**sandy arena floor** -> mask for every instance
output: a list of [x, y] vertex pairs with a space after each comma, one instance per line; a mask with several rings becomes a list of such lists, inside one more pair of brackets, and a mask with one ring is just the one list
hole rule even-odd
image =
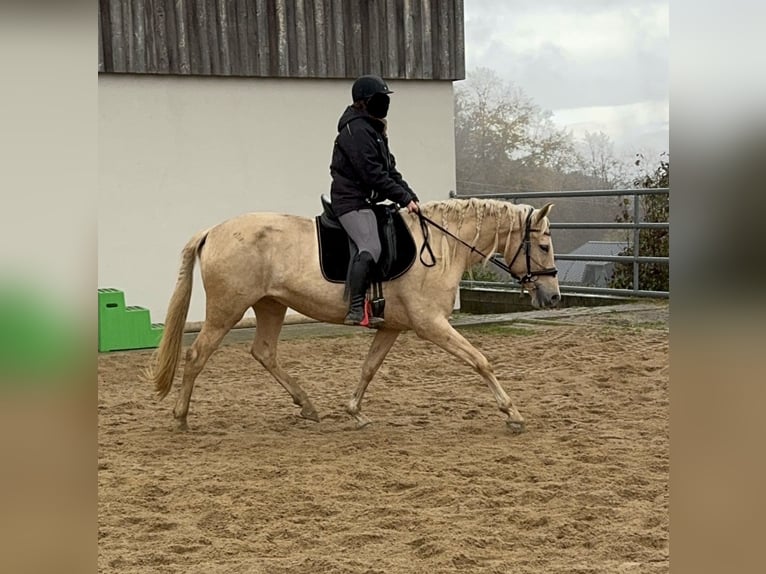
[[667, 304], [645, 312], [602, 312], [503, 325], [464, 328], [462, 332], [489, 358], [499, 379], [528, 422], [525, 434], [510, 434], [489, 390], [477, 374], [438, 348], [410, 334], [402, 334], [367, 391], [363, 408], [374, 424], [358, 431], [343, 409], [357, 381], [359, 368], [373, 335], [366, 331], [340, 331], [330, 336], [288, 336], [279, 346], [283, 365], [301, 383], [324, 419], [318, 424], [302, 420], [287, 394], [249, 354], [249, 343], [233, 341], [217, 350], [198, 380], [191, 404], [188, 432], [176, 431], [171, 411], [179, 383], [163, 403], [137, 378], [152, 352], [109, 353], [99, 357], [99, 571], [127, 573], [440, 573], [652, 573], [669, 571], [668, 530], [669, 417]]

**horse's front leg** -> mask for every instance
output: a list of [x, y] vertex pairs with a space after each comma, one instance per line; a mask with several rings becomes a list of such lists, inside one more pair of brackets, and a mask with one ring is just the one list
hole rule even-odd
[[398, 330], [386, 329], [384, 328], [377, 331], [362, 367], [361, 378], [359, 383], [353, 394], [353, 395], [346, 408], [347, 412], [357, 420], [357, 427], [361, 428], [367, 425], [371, 422], [366, 416], [362, 414], [360, 409], [363, 396], [367, 387], [382, 363], [400, 333]]
[[474, 347], [457, 331], [450, 325], [446, 318], [439, 318], [427, 323], [423, 323], [416, 328], [416, 332], [419, 336], [436, 344], [453, 355], [461, 359], [471, 366], [483, 377], [493, 394], [500, 410], [508, 416], [506, 423], [513, 432], [524, 432], [524, 419], [498, 381], [493, 372], [491, 365], [484, 355]]

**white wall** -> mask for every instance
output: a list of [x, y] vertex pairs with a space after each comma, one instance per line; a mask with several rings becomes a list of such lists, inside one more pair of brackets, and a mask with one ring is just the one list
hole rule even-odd
[[[329, 191], [329, 163], [338, 118], [350, 100], [351, 81], [339, 80], [192, 78], [108, 74], [99, 76], [99, 177], [98, 286], [124, 289], [128, 304], [149, 307], [154, 323], [163, 321], [178, 269], [180, 250], [193, 233], [228, 218], [249, 211], [278, 211], [312, 217], [320, 211], [319, 195]], [[394, 91], [389, 118], [389, 138], [401, 172], [423, 201], [445, 199], [455, 186], [452, 83], [448, 82], [394, 81], [388, 83]], [[204, 294], [198, 271], [188, 321], [204, 320]]]

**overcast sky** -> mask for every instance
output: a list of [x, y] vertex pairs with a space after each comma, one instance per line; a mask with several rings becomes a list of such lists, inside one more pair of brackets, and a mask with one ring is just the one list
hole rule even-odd
[[579, 136], [586, 131], [605, 131], [620, 150], [630, 153], [637, 151], [668, 151], [669, 136], [669, 0], [464, 0], [466, 61], [467, 73], [478, 66], [490, 68], [525, 91], [538, 105], [554, 113], [554, 121]]

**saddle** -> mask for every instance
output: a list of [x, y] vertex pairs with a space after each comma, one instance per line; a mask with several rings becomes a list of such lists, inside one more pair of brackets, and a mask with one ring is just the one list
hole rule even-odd
[[[396, 279], [410, 269], [415, 259], [416, 249], [414, 239], [398, 211], [398, 206], [391, 204], [376, 204], [371, 207], [376, 216], [381, 242], [382, 252], [371, 279], [378, 283]], [[324, 193], [321, 197], [323, 212], [316, 217], [316, 224], [319, 248], [319, 259], [322, 275], [327, 281], [335, 283], [345, 283], [352, 258], [356, 255], [357, 249], [340, 224], [333, 210], [328, 196]]]

